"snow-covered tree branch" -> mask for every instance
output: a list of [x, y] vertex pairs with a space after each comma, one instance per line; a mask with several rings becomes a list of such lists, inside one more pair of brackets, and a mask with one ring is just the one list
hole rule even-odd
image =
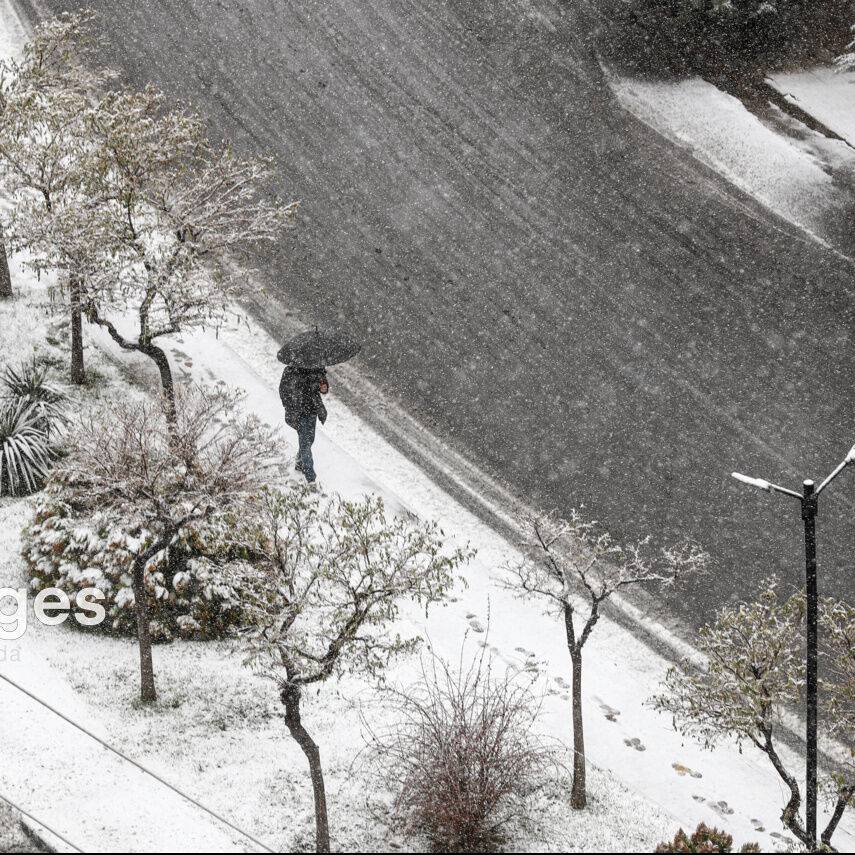
[[[143, 91], [121, 90], [105, 94], [86, 116], [87, 136], [92, 146], [86, 174], [86, 203], [52, 222], [56, 241], [69, 247], [99, 246], [99, 257], [86, 292], [85, 312], [91, 322], [104, 326], [121, 348], [138, 351], [155, 361], [167, 399], [174, 404], [174, 389], [168, 358], [156, 342], [157, 338], [221, 321], [238, 290], [246, 286], [250, 272], [243, 263], [258, 243], [276, 239], [293, 221], [297, 205], [282, 203], [266, 195], [274, 177], [269, 161], [240, 159], [227, 147], [216, 148], [206, 139], [201, 118], [191, 113], [168, 107], [163, 93], [149, 87]], [[121, 314], [131, 315], [132, 330], [120, 331], [127, 318], [116, 318]]]
[[[92, 43], [88, 33], [92, 13], [82, 12], [53, 19], [40, 24], [24, 47], [21, 57], [0, 60], [0, 185], [5, 196], [12, 202], [12, 214], [5, 233], [12, 251], [25, 248], [33, 252], [33, 265], [37, 270], [48, 269], [60, 271], [60, 293], [67, 298], [71, 331], [71, 380], [77, 384], [84, 381], [81, 309], [89, 260], [98, 244], [77, 242], [72, 246], [55, 240], [48, 225], [52, 218], [82, 203], [82, 183], [88, 168], [89, 147], [86, 131], [86, 118], [91, 108], [89, 95], [110, 77], [109, 72], [91, 72], [86, 61]], [[6, 279], [5, 247], [0, 252]]]

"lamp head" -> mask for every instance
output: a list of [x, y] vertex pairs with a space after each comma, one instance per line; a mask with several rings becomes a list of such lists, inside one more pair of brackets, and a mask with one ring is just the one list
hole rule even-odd
[[771, 493], [771, 483], [763, 479], [755, 478], [736, 472], [732, 472], [732, 477], [740, 482]]

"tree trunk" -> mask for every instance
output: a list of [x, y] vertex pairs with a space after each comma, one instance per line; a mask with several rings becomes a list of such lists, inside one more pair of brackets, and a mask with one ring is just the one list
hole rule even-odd
[[574, 751], [573, 778], [571, 797], [571, 808], [578, 810], [585, 808], [587, 804], [586, 793], [586, 768], [583, 723], [582, 698], [582, 651], [578, 648], [571, 652], [572, 674], [572, 707]]
[[7, 299], [13, 297], [11, 278], [6, 250], [4, 236], [0, 228], [0, 299]]
[[135, 610], [140, 659], [140, 674], [141, 700], [143, 704], [154, 703], [157, 699], [153, 670], [152, 649], [144, 577], [145, 560], [139, 557], [134, 560], [133, 577], [133, 588], [135, 600]]
[[139, 350], [154, 361], [158, 369], [167, 409], [167, 419], [174, 424], [177, 417], [174, 381], [166, 352], [156, 345], [149, 343], [139, 346]]
[[316, 825], [316, 853], [330, 853], [329, 825], [324, 780], [319, 750], [317, 745], [302, 725], [300, 713], [300, 702], [301, 694], [299, 686], [288, 686], [282, 690], [281, 698], [286, 710], [285, 721], [291, 735], [301, 748], [308, 761], [313, 789]]
[[832, 816], [821, 836], [821, 842], [828, 850], [835, 851], [831, 844], [831, 840], [845, 810], [853, 796], [855, 796], [855, 784], [851, 787], [847, 787], [843, 788], [838, 792], [838, 796]]
[[789, 789], [790, 797], [781, 814], [781, 820], [784, 826], [790, 830], [797, 839], [807, 847], [811, 845], [806, 831], [800, 820], [799, 813], [801, 802], [801, 797], [799, 785], [796, 779], [785, 767], [774, 745], [771, 727], [766, 727], [763, 731], [764, 742], [755, 741], [759, 748], [767, 754], [773, 766]]
[[82, 327], [81, 292], [80, 280], [76, 277], [72, 276], [69, 281], [70, 299], [71, 306], [70, 311], [70, 322], [71, 362], [70, 371], [72, 384], [83, 385], [85, 380]]

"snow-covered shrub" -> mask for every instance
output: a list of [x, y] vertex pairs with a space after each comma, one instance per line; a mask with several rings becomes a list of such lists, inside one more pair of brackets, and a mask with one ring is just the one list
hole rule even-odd
[[275, 475], [275, 449], [270, 432], [255, 419], [240, 415], [237, 397], [221, 389], [181, 388], [174, 422], [167, 400], [116, 403], [82, 415], [70, 438], [68, 455], [53, 473], [23, 539], [23, 554], [29, 566], [33, 588], [58, 587], [71, 594], [86, 586], [100, 587], [107, 599], [105, 605], [110, 619], [103, 627], [121, 633], [139, 633], [141, 621], [146, 634], [163, 640], [177, 637], [210, 638], [220, 636], [240, 618], [241, 606], [235, 587], [223, 581], [221, 567], [243, 553], [230, 536], [236, 515], [249, 515], [249, 505], [266, 477]]
[[393, 711], [393, 724], [382, 733], [371, 731], [369, 738], [382, 783], [394, 793], [393, 814], [403, 833], [425, 835], [436, 852], [493, 852], [506, 842], [509, 827], [523, 825], [531, 818], [535, 796], [551, 782], [556, 761], [553, 750], [534, 733], [539, 707], [529, 679], [495, 674], [483, 651], [468, 669], [457, 671], [434, 655], [423, 669], [420, 682], [402, 690], [384, 689], [384, 707]]
[[[701, 822], [691, 836], [687, 835], [681, 827], [670, 843], [660, 843], [655, 851], [659, 853], [732, 853], [733, 840], [732, 836], [714, 827], [710, 827]], [[755, 843], [743, 844], [739, 851], [745, 853], [760, 852], [759, 845]]]
[[50, 440], [49, 431], [42, 413], [37, 407], [26, 399], [8, 398], [0, 402], [0, 496], [20, 496], [32, 493], [40, 489], [58, 455], [57, 450]]
[[768, 68], [789, 62], [809, 60], [827, 54], [830, 58], [844, 50], [849, 26], [855, 18], [852, 0], [628, 0], [616, 4], [613, 40], [617, 59], [624, 55], [649, 70], [671, 70], [707, 73], [738, 73], [741, 69]]
[[[54, 481], [38, 499], [34, 518], [23, 532], [23, 555], [29, 568], [33, 592], [52, 587], [63, 589], [74, 603], [76, 591], [94, 586], [103, 592], [107, 619], [99, 628], [112, 633], [133, 636], [136, 632], [135, 600], [132, 583], [133, 556], [154, 541], [153, 533], [96, 510], [69, 485]], [[238, 590], [221, 579], [220, 565], [231, 557], [227, 530], [222, 519], [213, 524], [202, 522], [184, 527], [170, 548], [156, 554], [146, 565], [145, 583], [148, 599], [151, 634], [155, 641], [167, 641], [176, 638], [210, 639], [220, 637], [240, 621], [242, 612]]]

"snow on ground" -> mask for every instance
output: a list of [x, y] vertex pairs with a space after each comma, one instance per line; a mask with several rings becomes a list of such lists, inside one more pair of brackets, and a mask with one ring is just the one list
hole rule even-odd
[[[181, 643], [156, 648], [155, 657], [161, 700], [154, 710], [139, 708], [137, 658], [135, 642], [37, 624], [30, 613], [28, 632], [19, 642], [0, 645], [0, 672], [18, 683], [280, 851], [310, 848], [312, 833], [311, 794], [303, 758], [284, 728], [274, 687], [246, 670], [228, 644]], [[0, 761], [0, 791], [85, 851], [239, 851], [253, 847], [86, 737], [8, 684], [0, 680], [0, 726], [5, 734]], [[360, 716], [376, 699], [369, 686], [346, 684], [306, 698], [306, 720], [322, 744], [332, 802], [333, 840], [342, 850], [407, 848], [420, 842], [398, 840], [382, 821], [382, 807], [366, 806], [367, 778], [351, 769], [362, 747]], [[515, 848], [591, 851], [647, 850], [676, 824], [675, 818], [628, 789], [610, 773], [590, 770], [591, 809], [580, 815], [567, 809], [568, 783], [554, 786], [541, 800], [538, 822], [514, 840]], [[205, 333], [172, 343], [171, 357], [179, 375], [246, 386], [249, 406], [276, 420], [280, 413], [274, 390], [252, 373], [245, 360], [260, 360], [270, 341], [245, 332]], [[33, 282], [15, 257], [11, 263], [17, 298], [0, 306], [0, 348], [23, 359], [35, 349], [63, 371], [67, 358], [64, 323], [49, 312], [48, 281]], [[97, 347], [88, 346], [87, 369], [94, 376], [80, 403], [97, 403], [98, 398], [140, 394], [156, 380], [147, 363], [114, 352], [115, 361], [100, 358]], [[19, 531], [32, 511], [32, 500], [0, 500], [0, 588], [26, 585], [26, 572], [20, 557]], [[380, 487], [325, 435], [318, 440], [319, 463], [335, 470], [334, 485], [352, 496]], [[469, 626], [466, 616], [453, 619], [449, 645], [436, 645], [453, 654]], [[405, 684], [411, 679], [413, 662], [392, 675]], [[384, 489], [390, 507], [401, 510], [406, 504]], [[444, 636], [444, 624], [433, 622], [429, 631]], [[225, 342], [231, 334], [241, 353]], [[62, 851], [68, 848], [44, 833]], [[89, 331], [104, 346], [98, 330]], [[415, 615], [413, 629], [423, 629]]]
[[817, 66], [806, 70], [782, 73], [771, 76], [767, 81], [788, 100], [845, 139], [851, 146], [855, 146], [855, 68], [843, 68], [839, 66]]
[[770, 108], [768, 124], [749, 111], [738, 99], [698, 77], [674, 81], [611, 77], [612, 88], [623, 107], [657, 131], [678, 144], [689, 148], [696, 157], [787, 220], [840, 249], [839, 222], [851, 221], [855, 198], [851, 177], [855, 172], [855, 151], [839, 141], [828, 140]]

